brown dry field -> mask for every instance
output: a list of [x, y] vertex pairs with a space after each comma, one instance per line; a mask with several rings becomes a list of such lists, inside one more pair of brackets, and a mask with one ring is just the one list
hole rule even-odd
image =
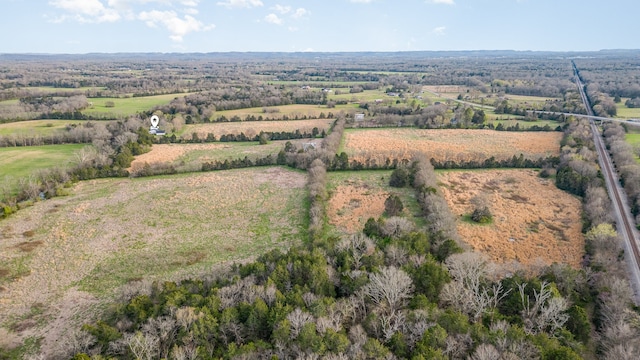
[[191, 151], [202, 150], [213, 150], [225, 148], [226, 144], [214, 144], [208, 143], [206, 144], [154, 144], [149, 152], [136, 156], [132, 162], [129, 171], [140, 169], [147, 163], [151, 165], [161, 163], [172, 163]]
[[344, 150], [351, 158], [363, 161], [370, 157], [382, 162], [387, 158], [410, 158], [417, 152], [421, 152], [438, 161], [450, 160], [457, 161], [465, 161], [474, 160], [481, 161], [493, 156], [498, 160], [506, 159], [523, 154], [526, 158], [535, 159], [559, 154], [559, 144], [562, 136], [561, 132], [506, 132], [490, 130], [448, 129], [425, 129], [403, 128], [401, 129], [383, 129], [349, 130], [345, 131]]
[[89, 321], [97, 315], [105, 302], [113, 301], [121, 286], [138, 279], [167, 280], [200, 276], [223, 264], [252, 258], [272, 248], [286, 248], [299, 240], [304, 228], [305, 173], [280, 167], [268, 167], [138, 179], [103, 179], [78, 182], [71, 190], [72, 195], [39, 202], [0, 222], [0, 347], [14, 347], [29, 337], [42, 338], [42, 349], [50, 352], [69, 329], [79, 329], [78, 322]]
[[356, 172], [338, 172], [327, 174], [330, 182], [330, 195], [327, 206], [327, 216], [329, 224], [334, 226], [340, 233], [351, 234], [362, 231], [365, 223], [371, 217], [378, 219], [384, 212], [384, 202], [391, 193], [399, 195], [403, 202], [404, 208], [402, 216], [411, 219], [411, 206], [418, 206], [412, 195], [413, 191], [409, 188], [403, 189], [391, 188], [388, 184], [391, 171], [360, 171]]
[[358, 232], [362, 230], [368, 218], [372, 217], [376, 219], [382, 215], [384, 211], [384, 202], [390, 193], [379, 188], [373, 188], [356, 180], [347, 184], [338, 186], [334, 191], [328, 203], [327, 210], [327, 214], [330, 224], [336, 226], [339, 230], [350, 234]]
[[184, 138], [190, 138], [194, 132], [200, 137], [205, 138], [210, 132], [218, 138], [222, 135], [243, 133], [249, 137], [253, 137], [261, 132], [292, 132], [299, 130], [303, 133], [305, 132], [310, 133], [314, 127], [318, 128], [320, 132], [329, 130], [330, 126], [334, 121], [333, 119], [313, 119], [309, 120], [261, 121], [226, 122], [191, 125], [187, 125], [182, 136]]
[[[536, 170], [484, 170], [482, 171], [450, 171], [438, 173], [438, 178], [442, 185], [441, 189], [453, 213], [460, 217], [458, 223], [458, 231], [463, 240], [476, 250], [486, 254], [497, 263], [507, 263], [514, 260], [528, 267], [542, 264], [565, 263], [578, 269], [584, 252], [585, 241], [581, 229], [581, 204], [580, 200], [565, 192], [556, 188], [552, 180], [540, 178]], [[473, 210], [470, 200], [476, 196], [482, 196], [487, 200], [494, 219], [492, 224], [481, 225], [463, 219], [463, 215], [470, 215]]]

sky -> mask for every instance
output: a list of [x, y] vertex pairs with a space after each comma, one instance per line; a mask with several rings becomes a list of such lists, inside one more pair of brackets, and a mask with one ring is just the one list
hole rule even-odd
[[640, 49], [640, 1], [636, 0], [233, 0], [0, 0], [0, 53], [68, 53], [72, 54], [130, 52], [306, 52], [485, 50], [582, 51], [595, 51], [605, 49]]

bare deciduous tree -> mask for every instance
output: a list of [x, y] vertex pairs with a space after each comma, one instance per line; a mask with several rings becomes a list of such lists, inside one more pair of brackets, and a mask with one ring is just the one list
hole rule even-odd
[[158, 357], [159, 349], [159, 339], [155, 336], [138, 331], [134, 334], [129, 334], [125, 336], [125, 341], [131, 351], [137, 359], [144, 360], [150, 360], [154, 359]]
[[552, 335], [565, 324], [569, 317], [565, 312], [569, 307], [568, 301], [562, 297], [554, 297], [549, 284], [544, 280], [540, 286], [540, 291], [534, 289], [534, 295], [532, 300], [525, 292], [526, 283], [518, 285], [521, 302], [523, 309], [521, 315], [523, 320], [525, 332], [536, 334], [542, 332], [546, 332]]
[[299, 308], [297, 308], [286, 316], [289, 321], [290, 325], [290, 333], [291, 339], [297, 338], [304, 325], [310, 322], [314, 321], [314, 317], [307, 312], [303, 311]]
[[393, 312], [399, 310], [410, 296], [413, 291], [413, 284], [411, 278], [402, 270], [395, 267], [383, 267], [379, 273], [374, 273], [370, 274], [370, 282], [364, 286], [362, 290], [376, 306], [387, 312]]
[[408, 233], [413, 230], [413, 225], [410, 221], [405, 218], [401, 217], [394, 216], [385, 220], [382, 226], [381, 230], [384, 236], [387, 236], [396, 239]]

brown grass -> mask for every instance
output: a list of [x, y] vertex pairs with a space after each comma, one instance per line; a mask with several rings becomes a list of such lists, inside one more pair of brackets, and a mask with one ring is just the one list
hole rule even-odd
[[[112, 300], [117, 289], [133, 279], [162, 280], [192, 277], [225, 262], [244, 260], [276, 247], [285, 248], [298, 241], [304, 225], [303, 197], [306, 178], [304, 173], [279, 167], [268, 167], [139, 179], [104, 179], [78, 182], [72, 190], [72, 195], [39, 202], [0, 222], [5, 237], [0, 243], [0, 278], [5, 289], [0, 292], [0, 327], [6, 327], [30, 312], [34, 303], [46, 304], [41, 321], [34, 328], [20, 324], [21, 334], [11, 332], [6, 336], [13, 339], [45, 334], [44, 347], [48, 348], [62, 337], [72, 323], [79, 328], [78, 322], [94, 315], [84, 305]], [[33, 240], [26, 242], [21, 233], [34, 230]], [[21, 277], [12, 276], [19, 272]], [[59, 211], [50, 213], [56, 207]]]
[[330, 224], [347, 233], [355, 233], [361, 231], [367, 220], [371, 217], [378, 219], [384, 212], [384, 203], [389, 193], [379, 188], [372, 188], [366, 184], [359, 182], [353, 182], [350, 184], [339, 186], [333, 191], [327, 207], [327, 213]]
[[[539, 178], [534, 170], [489, 170], [487, 171], [454, 171], [439, 173], [439, 180], [442, 184], [442, 191], [453, 213], [459, 217], [458, 231], [462, 238], [476, 250], [487, 254], [497, 263], [506, 263], [514, 260], [529, 266], [540, 264], [565, 263], [579, 269], [584, 250], [584, 238], [581, 232], [581, 205], [578, 199], [556, 188], [551, 180]], [[485, 196], [493, 215], [493, 224], [479, 225], [463, 218], [474, 210], [469, 200], [478, 195]]]
[[144, 154], [135, 157], [134, 161], [132, 161], [129, 171], [139, 169], [143, 167], [145, 163], [151, 164], [166, 163], [171, 163], [177, 160], [188, 152], [196, 150], [213, 150], [225, 148], [225, 144], [209, 144], [157, 144], [153, 145], [152, 150]]
[[420, 220], [413, 217], [412, 212], [417, 209], [417, 203], [413, 195], [413, 190], [409, 188], [400, 189], [389, 187], [388, 182], [391, 171], [358, 171], [356, 172], [332, 172], [328, 174], [329, 186], [329, 199], [327, 205], [327, 213], [328, 223], [334, 226], [339, 233], [350, 234], [362, 231], [364, 225], [369, 218], [377, 219], [384, 214], [384, 202], [390, 194], [398, 195], [402, 200], [404, 207], [402, 215], [415, 222]]
[[252, 138], [262, 132], [294, 132], [298, 130], [303, 133], [311, 133], [313, 128], [317, 127], [321, 133], [323, 129], [327, 132], [334, 120], [332, 119], [314, 119], [310, 120], [269, 121], [252, 121], [215, 123], [191, 125], [187, 125], [181, 137], [190, 139], [193, 132], [197, 133], [199, 137], [204, 138], [210, 133], [214, 134], [218, 138], [222, 135], [233, 134], [237, 135], [243, 133], [249, 137]]
[[446, 129], [435, 129], [431, 130], [410, 128], [401, 129], [381, 129], [351, 130], [345, 131], [344, 149], [350, 157], [363, 161], [368, 157], [383, 161], [386, 157], [395, 158], [409, 158], [416, 152], [421, 152], [438, 161], [451, 160], [456, 162], [474, 160], [481, 161], [493, 156], [498, 160], [506, 159], [522, 154], [527, 158], [535, 159], [542, 157], [559, 154], [559, 145], [562, 135], [558, 132], [502, 132], [490, 130]]
[[23, 252], [31, 252], [43, 244], [43, 241], [38, 240], [36, 241], [22, 242], [15, 245], [15, 249], [16, 248]]

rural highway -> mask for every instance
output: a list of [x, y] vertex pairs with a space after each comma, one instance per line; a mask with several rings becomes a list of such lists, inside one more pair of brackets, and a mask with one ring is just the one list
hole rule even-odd
[[[610, 156], [605, 146], [599, 129], [591, 118], [590, 122], [596, 148], [598, 155], [599, 164], [605, 179], [607, 190], [612, 201], [617, 231], [619, 235], [623, 240], [623, 248], [625, 252], [625, 259], [627, 263], [629, 271], [629, 278], [634, 294], [634, 301], [636, 305], [640, 305], [640, 246], [638, 233], [629, 208], [625, 191], [621, 186]], [[573, 63], [576, 84], [578, 87], [584, 104], [590, 118], [594, 116], [576, 65]]]

